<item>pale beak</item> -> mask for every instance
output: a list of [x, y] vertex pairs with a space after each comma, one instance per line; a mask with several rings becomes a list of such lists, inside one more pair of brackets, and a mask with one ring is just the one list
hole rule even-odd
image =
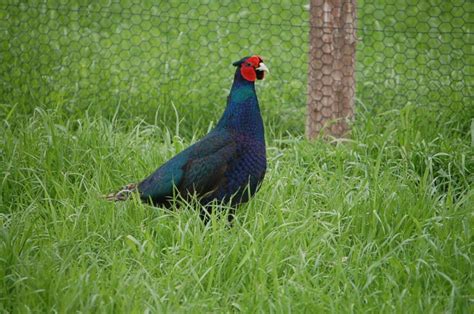
[[266, 65], [262, 62], [260, 62], [259, 65], [258, 69], [257, 67], [256, 70], [265, 71], [268, 73], [269, 73], [269, 70]]

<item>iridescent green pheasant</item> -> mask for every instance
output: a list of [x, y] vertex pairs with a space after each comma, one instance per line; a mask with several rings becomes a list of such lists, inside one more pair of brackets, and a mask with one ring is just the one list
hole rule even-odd
[[[261, 57], [255, 55], [238, 61], [232, 64], [237, 67], [232, 88], [227, 100], [227, 106], [220, 120], [215, 128], [202, 139], [178, 154], [162, 165], [147, 178], [136, 184], [129, 184], [118, 192], [107, 195], [107, 200], [120, 201], [125, 200], [133, 193], [138, 193], [142, 201], [159, 206], [168, 206], [176, 192], [186, 199], [190, 195], [197, 195], [202, 205], [206, 205], [214, 201], [230, 203], [234, 207], [247, 201], [257, 190], [264, 177], [266, 169], [266, 154], [263, 123], [255, 89], [255, 81], [263, 79], [265, 71], [269, 72]], [[205, 211], [200, 214], [205, 215]]]

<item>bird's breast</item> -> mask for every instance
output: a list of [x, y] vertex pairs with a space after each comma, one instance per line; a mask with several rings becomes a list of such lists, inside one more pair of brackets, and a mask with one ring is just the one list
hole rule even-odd
[[237, 189], [250, 183], [254, 185], [259, 183], [261, 181], [266, 170], [266, 157], [265, 144], [245, 137], [237, 141], [237, 151], [236, 158], [232, 160], [230, 166], [225, 174], [230, 189]]

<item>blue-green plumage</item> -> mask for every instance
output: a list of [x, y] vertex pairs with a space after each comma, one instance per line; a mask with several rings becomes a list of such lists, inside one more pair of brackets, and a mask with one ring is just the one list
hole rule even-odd
[[[263, 78], [263, 70], [267, 70], [259, 56], [245, 58], [235, 63], [237, 67], [231, 91], [227, 101], [227, 106], [220, 120], [214, 129], [202, 139], [178, 154], [160, 167], [148, 177], [136, 185], [130, 185], [120, 192], [110, 195], [108, 199], [119, 200], [126, 199], [122, 191], [126, 191], [127, 197], [130, 192], [137, 191], [143, 201], [152, 203], [156, 205], [168, 205], [173, 196], [177, 192], [184, 197], [190, 194], [198, 196], [203, 205], [216, 200], [220, 202], [230, 202], [233, 206], [248, 201], [248, 197], [254, 194], [264, 177], [266, 168], [266, 156], [263, 124], [254, 84], [255, 78]], [[253, 77], [251, 71], [256, 72]]]

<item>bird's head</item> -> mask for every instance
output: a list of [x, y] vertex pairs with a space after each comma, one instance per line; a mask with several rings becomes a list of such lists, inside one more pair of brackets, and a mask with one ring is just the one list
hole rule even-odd
[[249, 81], [253, 82], [257, 79], [260, 80], [264, 79], [264, 71], [269, 72], [261, 57], [256, 55], [249, 57], [245, 57], [242, 59], [233, 63], [233, 65], [240, 68], [240, 72], [243, 78]]

